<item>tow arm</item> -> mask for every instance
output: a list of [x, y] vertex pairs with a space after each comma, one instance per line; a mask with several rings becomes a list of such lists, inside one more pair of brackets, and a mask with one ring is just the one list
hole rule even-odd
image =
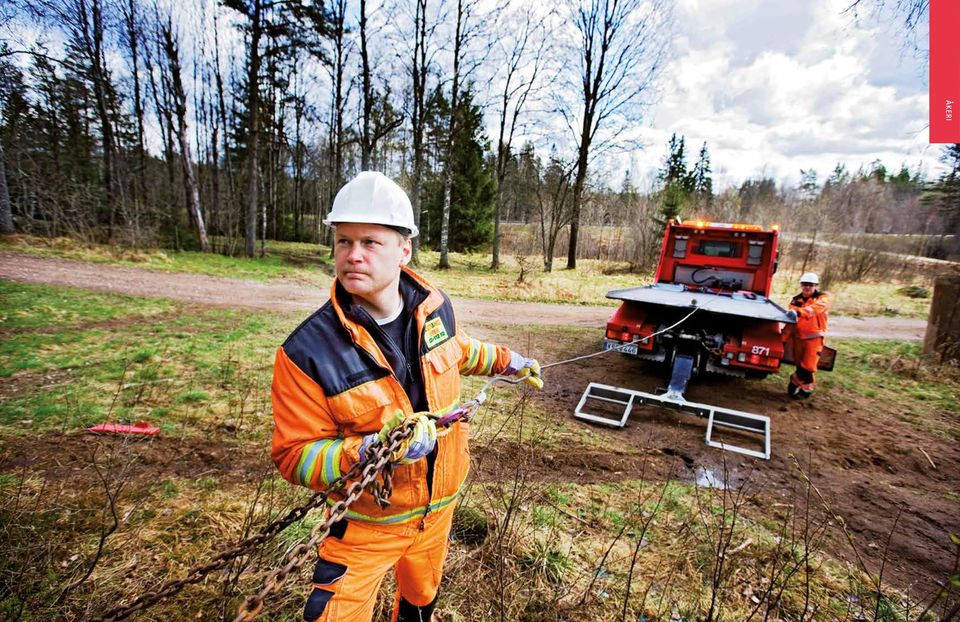
[[[687, 401], [683, 395], [694, 370], [695, 358], [687, 354], [677, 354], [674, 360], [669, 384], [665, 393], [657, 394], [590, 382], [574, 412], [575, 418], [616, 427], [624, 427], [634, 407], [648, 405], [665, 408], [707, 419], [706, 435], [705, 439], [707, 446], [732, 451], [753, 457], [770, 459], [770, 417], [706, 404]], [[760, 449], [753, 449], [729, 442], [713, 439], [718, 427], [742, 435], [760, 435]], [[586, 408], [601, 407], [606, 411], [623, 409], [619, 419], [604, 415], [587, 412]]]

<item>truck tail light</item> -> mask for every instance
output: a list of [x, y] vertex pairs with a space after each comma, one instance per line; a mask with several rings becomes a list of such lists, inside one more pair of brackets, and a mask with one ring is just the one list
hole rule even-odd
[[607, 338], [624, 342], [628, 342], [632, 340], [629, 330], [624, 326], [608, 325], [606, 333]]

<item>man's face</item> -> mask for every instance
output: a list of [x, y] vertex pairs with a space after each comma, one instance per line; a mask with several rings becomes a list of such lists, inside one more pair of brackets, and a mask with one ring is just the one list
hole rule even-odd
[[411, 243], [393, 230], [383, 225], [359, 223], [341, 223], [336, 225], [334, 258], [337, 278], [348, 292], [363, 299], [374, 301], [391, 286], [396, 287], [401, 267], [409, 261], [411, 254]]
[[808, 297], [813, 294], [816, 288], [816, 285], [812, 283], [801, 283], [801, 291], [803, 295]]

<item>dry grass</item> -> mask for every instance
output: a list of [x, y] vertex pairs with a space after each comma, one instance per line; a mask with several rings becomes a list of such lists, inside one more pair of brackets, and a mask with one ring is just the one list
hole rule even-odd
[[[31, 355], [46, 374], [73, 368], [74, 394], [53, 386], [5, 402], [0, 429], [7, 444], [0, 455], [0, 619], [81, 619], [184, 574], [303, 498], [304, 494], [278, 479], [265, 458], [269, 440], [269, 371], [273, 348], [300, 318], [218, 313], [165, 318], [149, 330], [121, 322], [80, 335], [76, 341], [57, 341], [58, 325], [36, 343], [22, 334], [5, 338], [2, 362]], [[828, 558], [805, 525], [819, 530], [830, 517], [801, 515], [802, 485], [778, 506], [752, 500], [769, 491], [751, 489], [739, 502], [722, 491], [700, 489], [676, 478], [631, 477], [611, 484], [550, 483], [537, 478], [524, 458], [545, 452], [631, 448], [567, 424], [570, 418], [524, 404], [518, 391], [497, 389], [473, 426], [474, 447], [501, 444], [517, 448], [501, 478], [474, 482], [457, 514], [459, 539], [452, 548], [436, 620], [532, 620], [701, 619], [714, 607], [714, 619], [747, 620], [761, 600], [760, 620], [770, 602], [771, 619], [853, 619], [874, 612], [869, 580], [857, 570]], [[229, 618], [243, 595], [253, 592], [287, 547], [306, 538], [311, 521], [298, 525], [227, 573], [218, 573], [140, 617], [149, 620]], [[197, 464], [186, 472], [148, 456], [145, 445], [113, 443], [96, 454], [57, 454], [65, 434], [95, 417], [148, 416], [161, 423], [163, 437], [223, 450], [219, 459], [183, 454], [178, 461]], [[860, 369], [905, 397], [904, 382], [917, 382], [918, 392], [943, 381], [930, 371], [911, 365], [917, 354], [909, 349], [891, 359], [888, 345], [870, 342], [851, 353], [851, 372]], [[482, 327], [483, 331], [533, 346], [533, 354], [578, 351], [597, 338], [589, 329], [551, 329], [531, 339], [517, 328]], [[270, 602], [269, 619], [297, 620], [309, 586], [306, 570]], [[763, 596], [778, 572], [801, 559], [809, 569], [786, 580], [780, 597]], [[114, 522], [108, 498], [115, 493], [117, 521], [89, 578], [63, 596], [64, 587], [83, 578], [96, 558], [102, 531]], [[377, 620], [387, 619], [390, 583], [386, 583]], [[42, 329], [43, 304], [23, 322]], [[40, 411], [46, 413], [47, 445], [39, 443]], [[901, 594], [885, 595], [891, 610], [903, 611]], [[472, 396], [482, 380], [467, 379], [463, 395]], [[12, 444], [31, 448], [14, 463]], [[29, 409], [32, 424], [25, 425], [17, 408]], [[68, 404], [65, 410], [50, 410], [44, 401]], [[57, 288], [34, 294], [56, 298]], [[891, 360], [886, 372], [876, 366]]]

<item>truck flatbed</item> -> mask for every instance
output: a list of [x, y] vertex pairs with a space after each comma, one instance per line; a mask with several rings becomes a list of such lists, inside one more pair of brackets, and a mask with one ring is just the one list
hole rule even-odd
[[653, 304], [690, 310], [699, 307], [702, 312], [707, 312], [749, 318], [753, 320], [766, 320], [792, 324], [796, 322], [795, 318], [788, 315], [786, 310], [764, 296], [750, 292], [718, 292], [706, 290], [689, 290], [683, 284], [657, 283], [655, 284], [611, 291], [607, 293], [607, 298], [633, 302]]

